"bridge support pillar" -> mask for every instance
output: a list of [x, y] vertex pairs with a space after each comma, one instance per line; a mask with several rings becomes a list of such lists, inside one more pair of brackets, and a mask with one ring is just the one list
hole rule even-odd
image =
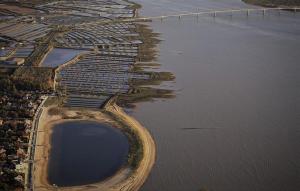
[[250, 12], [249, 8], [248, 10], [247, 8], [247, 18], [249, 16]]
[[263, 16], [265, 16], [266, 12], [265, 8], [264, 10], [263, 8]]
[[214, 12], [213, 15], [213, 17], [216, 17], [216, 12]]

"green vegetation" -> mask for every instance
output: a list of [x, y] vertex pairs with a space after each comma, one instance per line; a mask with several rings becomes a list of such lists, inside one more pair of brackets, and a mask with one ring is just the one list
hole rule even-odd
[[125, 0], [123, 1], [128, 2], [134, 5], [131, 7], [134, 9], [140, 9], [142, 6], [141, 5], [130, 0]]
[[40, 65], [42, 61], [45, 56], [52, 48], [53, 47], [52, 42], [56, 35], [56, 32], [53, 31], [46, 36], [39, 39], [38, 42], [39, 43], [38, 46], [36, 46], [34, 50], [29, 57], [27, 57], [24, 63], [24, 65], [29, 66], [40, 66]]
[[175, 96], [172, 90], [161, 89], [157, 89], [149, 87], [135, 87], [137, 88], [132, 88], [127, 94], [123, 94], [118, 96], [117, 104], [121, 106], [130, 107], [134, 107], [134, 103], [146, 101], [151, 101], [156, 98], [174, 98]]
[[143, 157], [143, 147], [142, 142], [139, 137], [134, 130], [130, 127], [123, 123], [121, 119], [117, 117], [113, 114], [106, 110], [103, 111], [115, 120], [122, 128], [121, 129], [123, 133], [127, 136], [129, 142], [130, 148], [129, 146], [129, 151], [128, 155], [127, 164], [134, 170], [136, 170], [139, 165], [140, 162]]
[[174, 98], [173, 90], [157, 89], [149, 86], [155, 85], [159, 85], [163, 82], [170, 81], [174, 81], [175, 77], [172, 73], [168, 72], [162, 72], [146, 71], [144, 70], [155, 68], [159, 68], [160, 64], [152, 62], [156, 60], [156, 46], [161, 41], [157, 38], [158, 34], [154, 33], [147, 25], [137, 24], [136, 29], [131, 32], [135, 32], [139, 34], [138, 38], [134, 37], [128, 40], [140, 40], [143, 42], [138, 48], [138, 55], [136, 59], [139, 63], [134, 65], [130, 72], [136, 74], [145, 75], [150, 78], [144, 79], [131, 79], [129, 82], [131, 89], [125, 94], [119, 94], [116, 101], [119, 106], [128, 107], [135, 107], [134, 103], [146, 101], [151, 101], [156, 98]]
[[5, 76], [0, 76], [0, 89], [1, 87], [0, 96], [0, 164], [1, 162], [0, 171], [0, 191], [20, 190], [24, 190], [24, 185], [25, 173], [19, 170], [17, 166], [23, 164], [26, 159], [29, 144], [30, 132], [32, 129], [32, 121], [38, 106], [42, 101], [40, 94], [36, 92], [20, 91], [17, 90], [14, 83], [9, 75]]
[[4, 67], [0, 67], [0, 77], [7, 77], [12, 74], [13, 74], [13, 73], [15, 70], [15, 68]]
[[118, 105], [126, 107], [134, 107], [134, 103], [146, 101], [151, 101], [156, 98], [174, 98], [173, 90], [157, 89], [149, 86], [154, 85], [159, 85], [163, 82], [170, 81], [174, 81], [175, 77], [172, 73], [168, 72], [162, 72], [144, 71], [150, 68], [156, 68], [160, 66], [160, 64], [152, 62], [156, 60], [156, 52], [157, 54], [156, 46], [160, 41], [158, 38], [158, 34], [153, 32], [147, 25], [141, 24], [137, 24], [135, 32], [139, 33], [139, 38], [144, 44], [139, 45], [138, 54], [137, 60], [142, 63], [135, 64], [131, 71], [136, 74], [146, 75], [149, 76], [149, 79], [133, 79], [129, 82], [131, 89], [125, 94], [121, 94], [118, 96], [117, 103]]
[[137, 74], [148, 75], [149, 77], [149, 79], [131, 79], [130, 84], [134, 87], [145, 85], [159, 85], [163, 82], [168, 81], [172, 81], [176, 78], [175, 77], [172, 73], [168, 72], [154, 72], [142, 71], [138, 71], [134, 73]]
[[54, 72], [52, 68], [47, 68], [27, 67], [20, 67], [16, 69], [12, 68], [0, 68], [0, 89], [4, 92], [18, 93], [18, 91], [46, 91], [53, 90], [53, 86]]
[[143, 157], [143, 147], [140, 138], [137, 136], [135, 131], [128, 127], [125, 127], [123, 130], [124, 133], [128, 138], [130, 146], [129, 151], [128, 158], [127, 160], [129, 165], [135, 170], [138, 166], [140, 162]]
[[136, 30], [135, 32], [139, 33], [139, 36], [140, 40], [144, 43], [139, 46], [138, 59], [140, 61], [147, 62], [151, 62], [155, 60], [156, 58], [157, 51], [156, 48], [157, 44], [161, 41], [158, 38], [159, 34], [153, 32], [152, 28], [151, 30], [147, 25], [139, 24], [137, 24], [136, 26]]
[[9, 77], [5, 76], [0, 76], [0, 87], [1, 91], [8, 91], [13, 93], [17, 92], [17, 91], [16, 87], [14, 83]]
[[13, 73], [12, 78], [11, 78], [17, 90], [40, 90], [44, 91], [51, 90], [53, 89], [54, 81], [54, 69], [50, 68], [42, 67], [20, 67]]
[[[16, 172], [15, 171], [8, 168], [4, 168], [6, 169], [3, 169], [3, 175], [1, 175], [0, 188], [0, 190], [4, 191], [19, 190], [23, 190], [23, 186], [22, 183], [14, 179], [20, 174]], [[13, 165], [11, 161], [7, 163], [9, 164]]]
[[283, 6], [300, 6], [300, 0], [242, 0], [246, 3], [253, 4], [257, 5], [270, 7]]

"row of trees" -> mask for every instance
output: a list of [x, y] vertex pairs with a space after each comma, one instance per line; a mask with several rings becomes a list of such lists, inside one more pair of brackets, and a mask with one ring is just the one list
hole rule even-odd
[[46, 90], [49, 88], [47, 84], [46, 85], [44, 84], [38, 83], [37, 81], [26, 79], [21, 80], [21, 79], [14, 78], [10, 77], [5, 77], [7, 78], [0, 77], [0, 89], [4, 91], [10, 92], [14, 94], [18, 94], [18, 91], [22, 90], [25, 91], [31, 91], [42, 90]]

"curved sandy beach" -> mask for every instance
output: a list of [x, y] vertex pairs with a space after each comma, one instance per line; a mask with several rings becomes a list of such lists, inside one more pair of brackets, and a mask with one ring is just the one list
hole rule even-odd
[[[122, 109], [110, 101], [103, 110], [85, 110], [87, 109], [69, 110], [66, 108], [62, 108], [60, 114], [56, 115], [49, 115], [49, 108], [44, 108], [39, 121], [37, 140], [35, 154], [33, 185], [34, 190], [76, 190], [105, 191], [132, 191], [139, 190], [147, 178], [152, 168], [155, 161], [155, 144], [149, 132], [137, 121], [133, 118], [127, 115]], [[55, 187], [49, 184], [47, 176], [48, 172], [47, 170], [49, 154], [51, 146], [50, 141], [53, 126], [56, 124], [67, 121], [73, 121], [76, 120], [90, 120], [102, 123], [108, 123], [121, 129], [123, 124], [133, 129], [142, 142], [143, 150], [143, 156], [137, 169], [133, 171], [129, 166], [126, 166], [121, 169], [113, 176], [104, 181], [97, 183], [86, 185], [70, 187]], [[118, 122], [114, 121], [117, 117]]]

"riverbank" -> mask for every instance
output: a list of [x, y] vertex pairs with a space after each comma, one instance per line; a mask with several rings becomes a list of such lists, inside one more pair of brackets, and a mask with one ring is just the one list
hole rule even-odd
[[285, 0], [242, 0], [246, 3], [260, 6], [269, 7], [287, 7], [285, 8], [299, 7], [300, 5], [300, 1], [298, 0], [287, 1]]
[[[59, 108], [54, 106], [46, 108], [44, 108], [40, 118], [39, 125], [35, 155], [35, 169], [33, 181], [34, 190], [52, 190], [56, 189], [63, 190], [103, 190], [107, 191], [126, 190], [130, 191], [137, 190], [142, 186], [149, 174], [153, 166], [155, 159], [155, 144], [150, 134], [141, 124], [131, 117], [129, 116], [119, 107], [112, 101], [107, 103], [103, 110], [70, 109], [64, 108]], [[122, 126], [129, 128], [134, 132], [141, 142], [142, 154], [140, 160], [135, 168], [129, 165], [126, 165], [113, 176], [104, 181], [98, 183], [86, 185], [70, 187], [62, 187], [58, 188], [48, 183], [48, 161], [51, 147], [51, 143], [50, 141], [53, 127], [61, 122], [72, 121], [76, 120], [89, 120], [103, 123], [107, 123], [122, 130]]]

